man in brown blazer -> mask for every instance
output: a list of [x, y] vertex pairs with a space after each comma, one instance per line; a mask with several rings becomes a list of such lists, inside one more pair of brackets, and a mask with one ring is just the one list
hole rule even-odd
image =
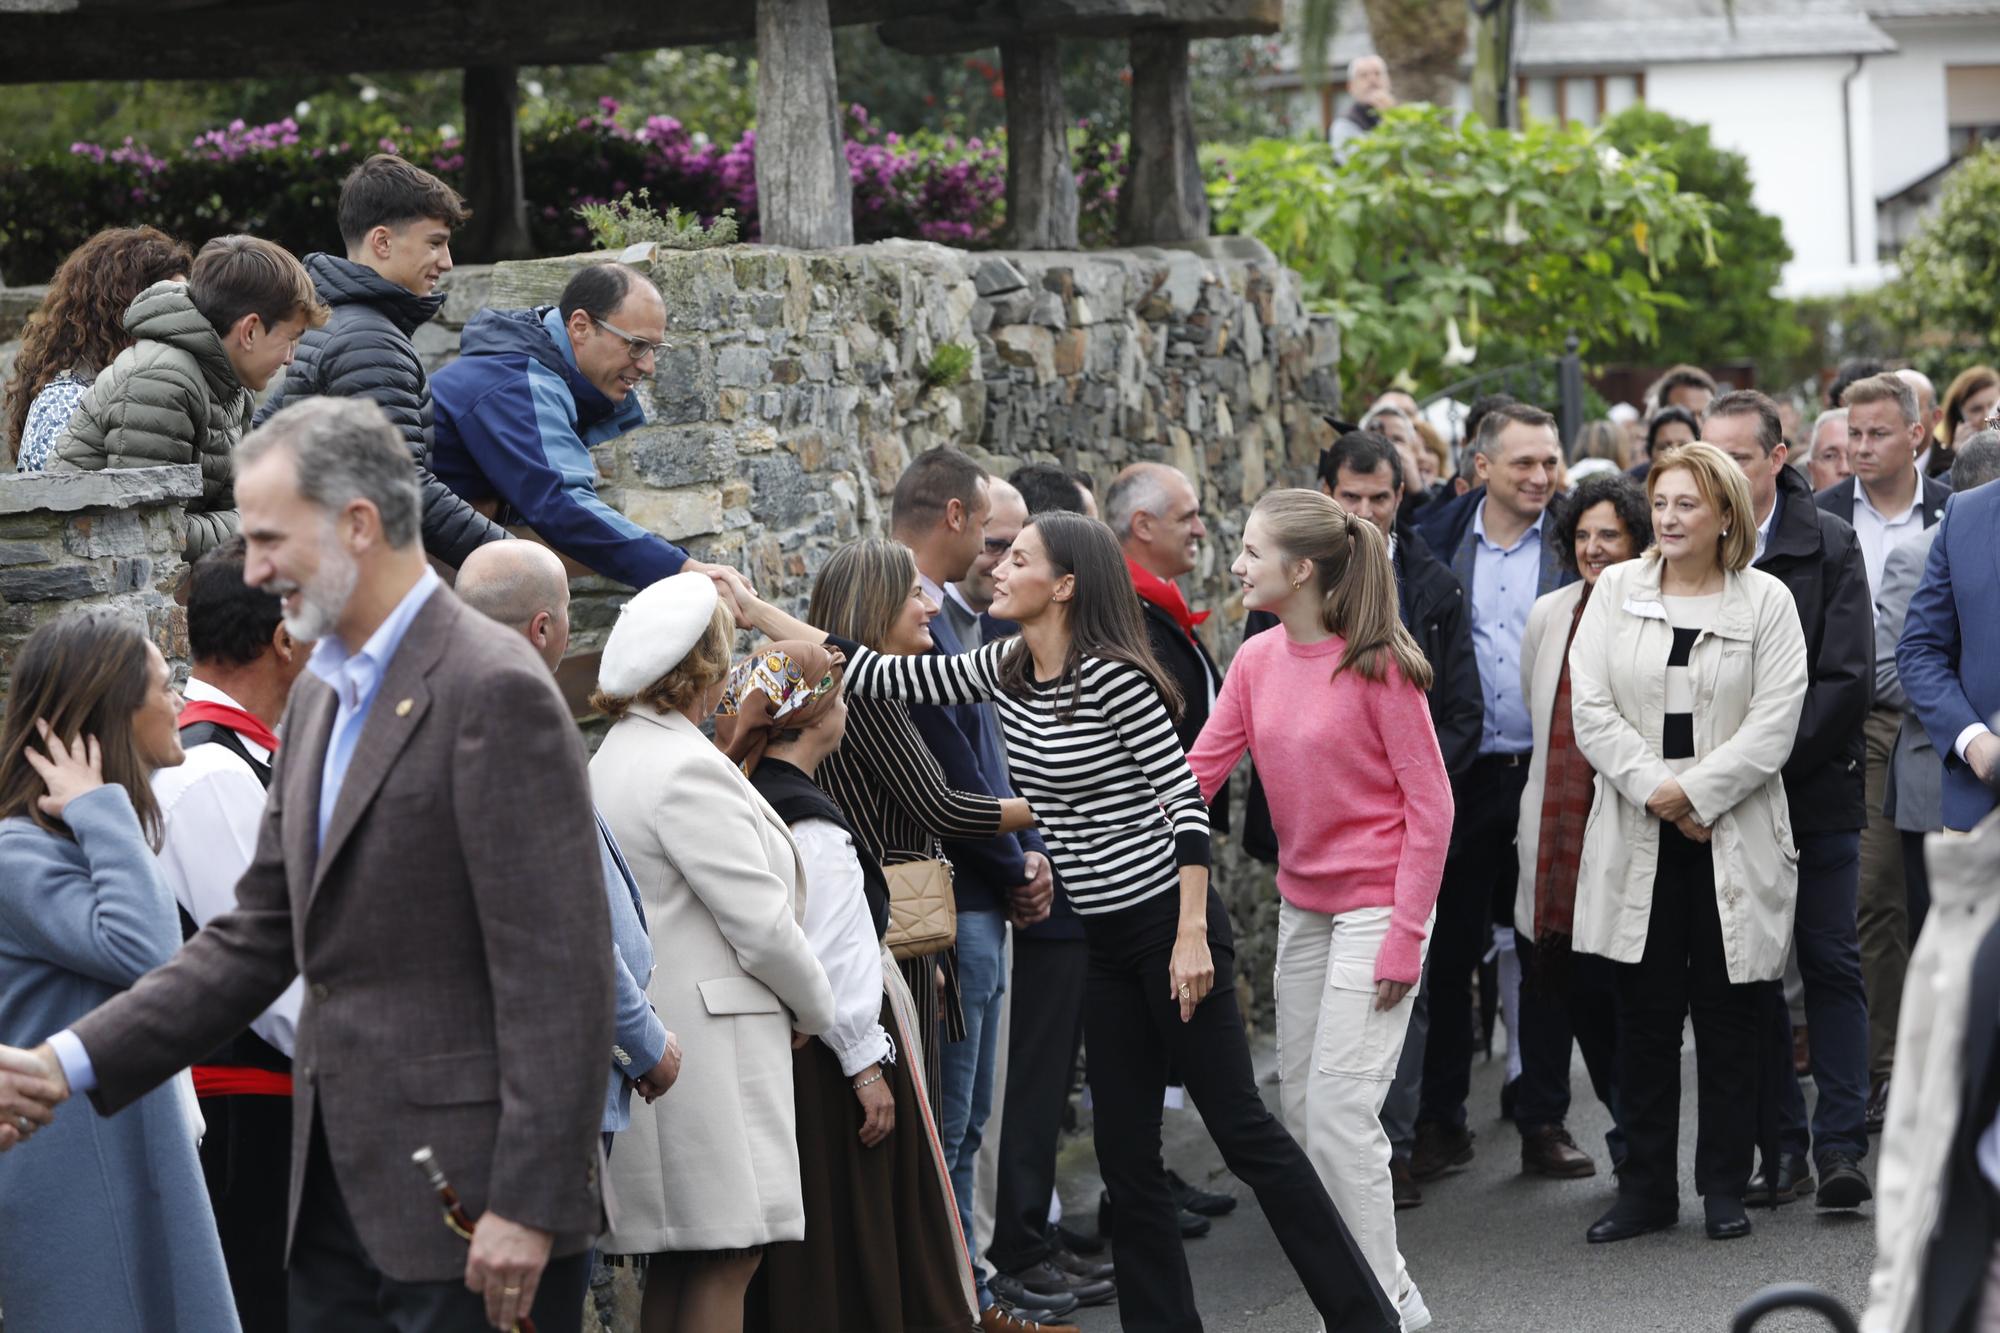
[[[599, 1129], [612, 1027], [611, 939], [582, 743], [543, 665], [522, 639], [464, 607], [428, 568], [419, 537], [420, 502], [405, 448], [379, 407], [362, 399], [314, 398], [282, 411], [238, 447], [236, 484], [247, 548], [246, 580], [282, 594], [288, 627], [320, 643], [290, 702], [256, 856], [237, 889], [239, 909], [215, 919], [172, 961], [41, 1048], [109, 1115], [239, 1032], [300, 972], [307, 990], [298, 1030], [288, 1269], [291, 1329], [425, 1333], [512, 1326], [526, 1313], [545, 1331], [579, 1329], [590, 1244], [600, 1225]], [[428, 1144], [479, 1225], [470, 1247], [446, 1228], [410, 1153]]]

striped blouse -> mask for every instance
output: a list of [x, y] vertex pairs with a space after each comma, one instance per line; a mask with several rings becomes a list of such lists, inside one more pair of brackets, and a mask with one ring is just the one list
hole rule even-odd
[[814, 778], [849, 818], [864, 854], [883, 866], [943, 856], [940, 838], [969, 839], [996, 836], [1001, 822], [1001, 803], [989, 795], [949, 789], [942, 769], [924, 743], [902, 702], [853, 698], [841, 747], [821, 762]]
[[[1074, 678], [1037, 683], [1025, 698], [1003, 693], [998, 677], [1005, 653], [1024, 649], [1011, 637], [960, 655], [889, 656], [834, 638], [848, 658], [846, 681], [849, 696], [932, 704], [995, 703], [1016, 788], [1029, 801], [1043, 829], [1049, 853], [1077, 913], [1087, 916], [1111, 912], [1178, 888], [1180, 866], [1209, 864], [1209, 836], [1206, 807], [1166, 710], [1148, 677], [1128, 664], [1088, 657]], [[1075, 688], [1074, 716], [1060, 720]]]
[[1694, 644], [1721, 606], [1721, 594], [1702, 597], [1662, 596], [1673, 636], [1665, 677], [1662, 758], [1671, 771], [1678, 774], [1693, 766], [1696, 759], [1694, 732], [1694, 692], [1689, 663]]

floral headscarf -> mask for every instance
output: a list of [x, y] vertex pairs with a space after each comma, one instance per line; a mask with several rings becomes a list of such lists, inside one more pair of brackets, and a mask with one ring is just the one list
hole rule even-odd
[[845, 659], [838, 649], [801, 640], [785, 640], [768, 645], [731, 669], [714, 723], [717, 745], [748, 774], [754, 772], [772, 736], [777, 731], [802, 729], [815, 723], [837, 700]]

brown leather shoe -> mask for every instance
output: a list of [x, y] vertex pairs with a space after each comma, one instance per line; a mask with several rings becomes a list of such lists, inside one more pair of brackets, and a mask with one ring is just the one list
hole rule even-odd
[[1421, 1206], [1423, 1201], [1422, 1191], [1412, 1176], [1409, 1163], [1402, 1158], [1392, 1157], [1391, 1166], [1392, 1192], [1395, 1209], [1399, 1211]]
[[1419, 1124], [1410, 1162], [1410, 1173], [1415, 1182], [1426, 1183], [1443, 1175], [1453, 1168], [1470, 1163], [1474, 1156], [1474, 1134], [1464, 1126], [1450, 1126], [1440, 1122], [1432, 1121]]
[[1522, 1172], [1560, 1179], [1573, 1179], [1593, 1176], [1597, 1173], [1593, 1160], [1577, 1146], [1568, 1131], [1560, 1124], [1521, 1127]]
[[1040, 1323], [1026, 1318], [1021, 1314], [996, 1303], [983, 1311], [980, 1316], [979, 1327], [982, 1333], [1080, 1333], [1078, 1326], [1069, 1324]]

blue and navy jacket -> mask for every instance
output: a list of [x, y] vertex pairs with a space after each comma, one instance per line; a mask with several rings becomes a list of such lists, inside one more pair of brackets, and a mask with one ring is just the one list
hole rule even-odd
[[430, 377], [436, 416], [430, 468], [451, 490], [469, 501], [500, 500], [512, 511], [502, 521], [524, 523], [556, 550], [600, 574], [639, 589], [681, 570], [687, 553], [609, 506], [598, 494], [591, 448], [645, 424], [643, 409], [635, 396], [615, 404], [580, 373], [561, 316], [554, 306], [528, 310], [483, 310], [463, 329], [460, 357]]

